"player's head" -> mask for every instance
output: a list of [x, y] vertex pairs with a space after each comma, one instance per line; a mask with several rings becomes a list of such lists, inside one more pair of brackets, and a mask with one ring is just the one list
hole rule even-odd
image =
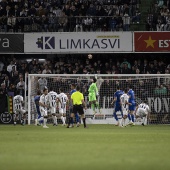
[[120, 90], [120, 86], [118, 84], [116, 88], [118, 90]]
[[77, 86], [76, 89], [78, 91], [80, 91], [80, 86]]
[[126, 89], [125, 87], [124, 92], [127, 93], [128, 91], [127, 87]]
[[130, 83], [128, 86], [129, 89], [132, 89], [133, 87], [132, 83], [131, 85]]
[[71, 88], [72, 90], [76, 88], [75, 84], [71, 84]]
[[43, 90], [43, 92], [46, 96], [48, 93], [48, 88], [45, 86]]
[[143, 100], [143, 103], [147, 104], [147, 100], [145, 100], [147, 99]]
[[49, 90], [52, 91], [53, 91], [53, 87], [50, 87]]
[[97, 79], [94, 77], [92, 80], [93, 83], [96, 83]]
[[63, 88], [60, 88], [59, 91], [61, 94], [63, 92]]
[[41, 91], [39, 89], [37, 92], [37, 95], [41, 95]]

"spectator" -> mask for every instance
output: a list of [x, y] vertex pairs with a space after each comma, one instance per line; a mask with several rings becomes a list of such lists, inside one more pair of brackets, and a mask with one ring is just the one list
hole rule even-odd
[[16, 87], [18, 91], [19, 90], [20, 91], [20, 95], [24, 97], [24, 90], [26, 90], [25, 83], [23, 80], [23, 78], [21, 77], [19, 82], [18, 82]]
[[15, 66], [12, 60], [9, 65], [7, 67], [7, 71], [10, 73], [11, 72], [13, 67], [15, 67], [15, 71], [16, 69], [16, 64]]
[[130, 22], [130, 18], [128, 14], [126, 12], [125, 14], [122, 18], [123, 22], [123, 30], [125, 31], [129, 31]]
[[8, 76], [5, 76], [5, 78], [3, 82], [3, 83], [7, 89], [10, 85], [10, 81]]

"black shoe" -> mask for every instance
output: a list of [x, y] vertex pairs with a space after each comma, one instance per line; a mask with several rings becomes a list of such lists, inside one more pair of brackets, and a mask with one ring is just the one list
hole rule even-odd
[[144, 123], [142, 123], [142, 126], [144, 126]]
[[57, 124], [53, 124], [53, 126], [57, 126]]

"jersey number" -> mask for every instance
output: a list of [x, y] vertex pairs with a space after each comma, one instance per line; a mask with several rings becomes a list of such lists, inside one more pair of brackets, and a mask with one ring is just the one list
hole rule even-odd
[[52, 103], [52, 107], [55, 107], [56, 105], [56, 95], [51, 95]]

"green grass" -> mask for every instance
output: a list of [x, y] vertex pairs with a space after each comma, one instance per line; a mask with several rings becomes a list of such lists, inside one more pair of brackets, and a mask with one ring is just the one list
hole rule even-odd
[[166, 125], [157, 125], [128, 127], [123, 129], [109, 125], [89, 125], [89, 129], [85, 129], [82, 127], [69, 129], [60, 126], [56, 127], [49, 126], [51, 127], [48, 129], [43, 129], [42, 127], [28, 126], [23, 127], [19, 125], [15, 126], [9, 125], [4, 126], [0, 125], [0, 170], [50, 170], [54, 169], [59, 170], [65, 169], [72, 170], [80, 169], [81, 170], [131, 170], [135, 169], [150, 170], [170, 170], [170, 126]]

